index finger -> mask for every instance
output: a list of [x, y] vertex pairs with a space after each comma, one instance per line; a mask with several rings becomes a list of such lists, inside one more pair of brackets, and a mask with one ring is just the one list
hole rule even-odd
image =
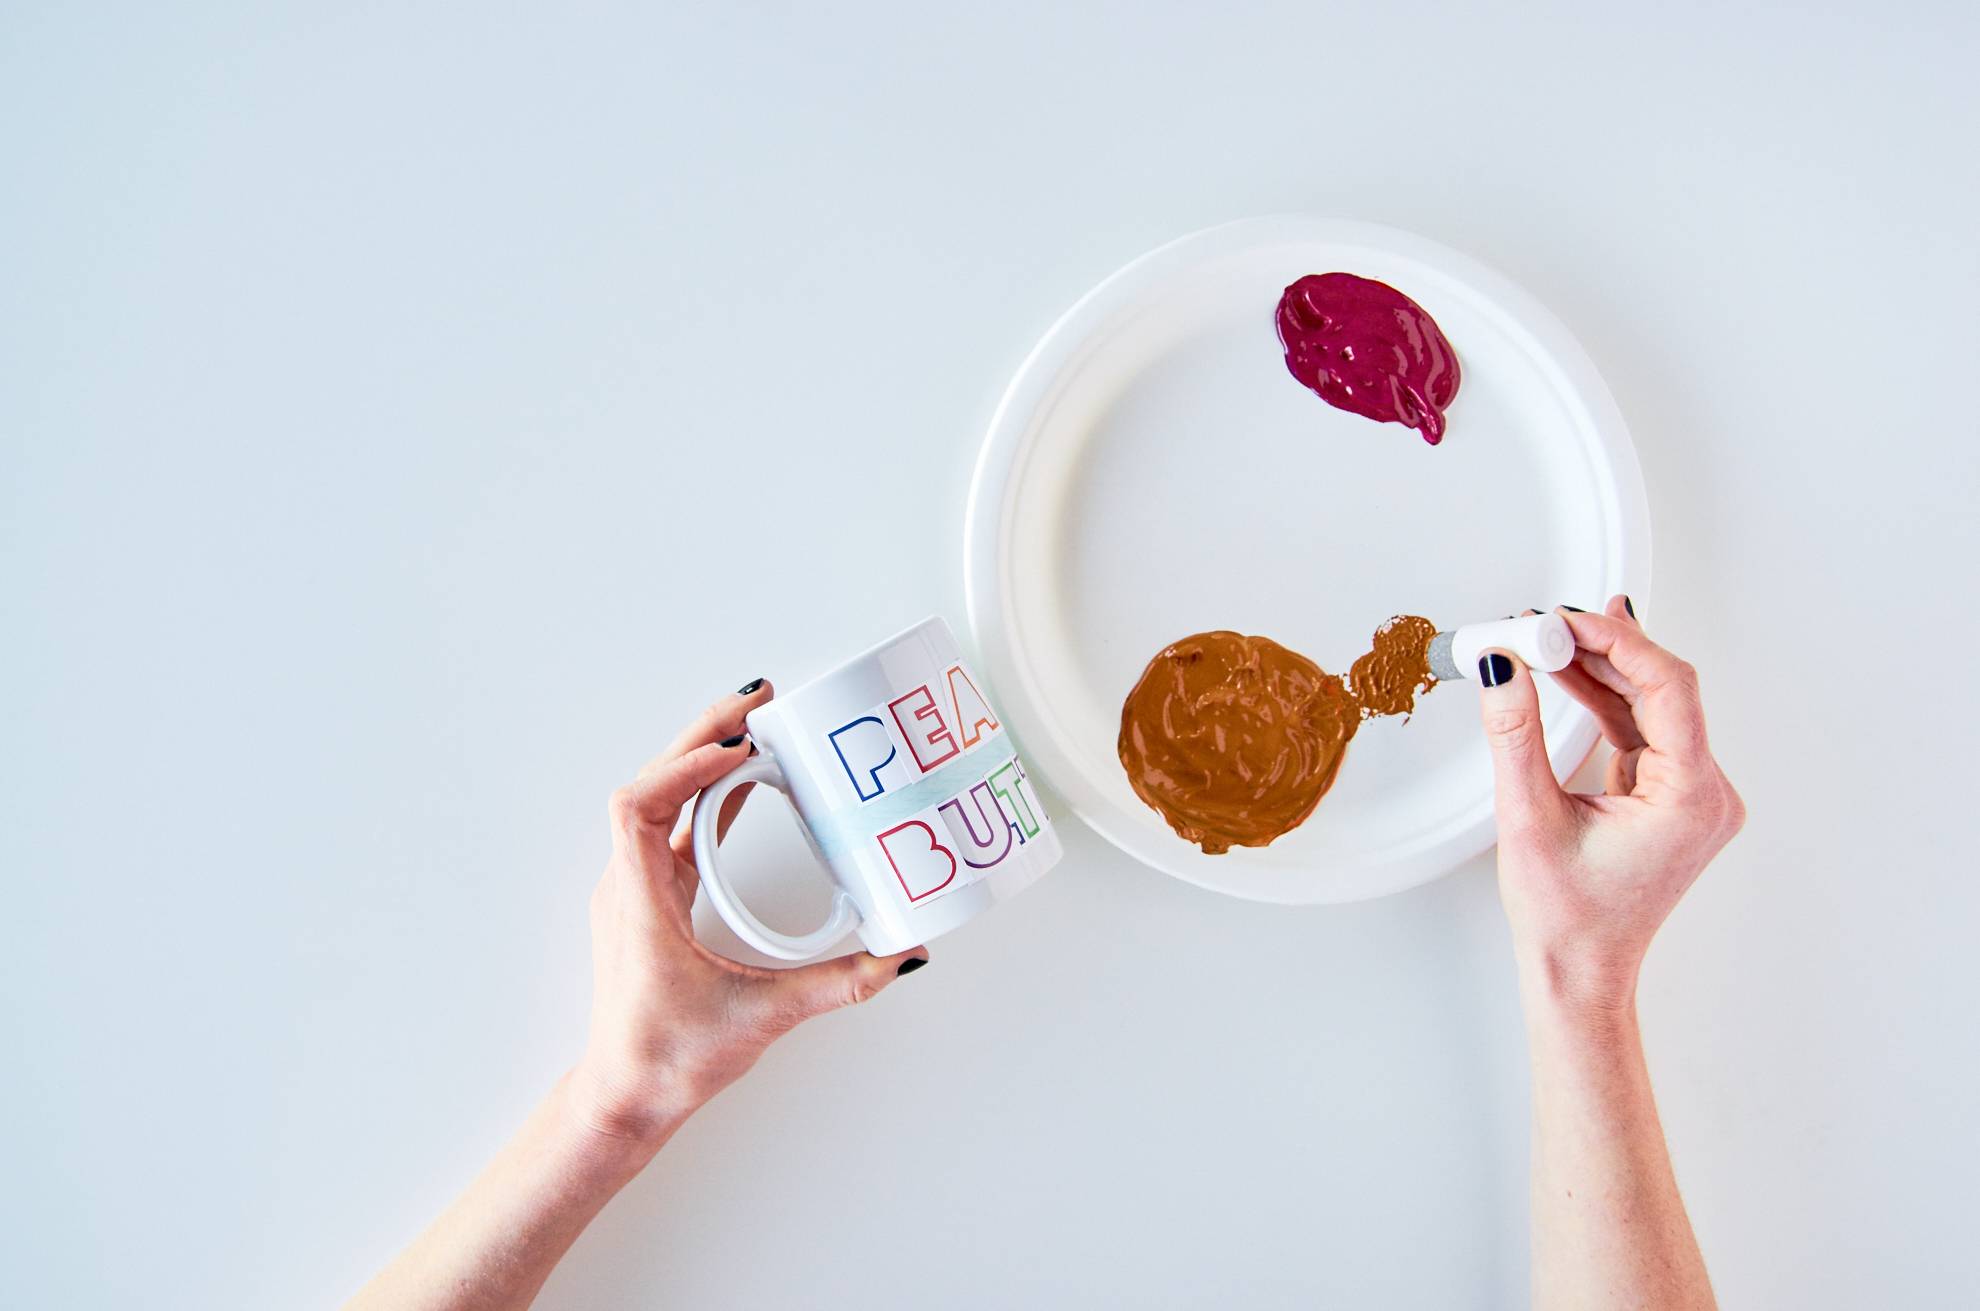
[[774, 690], [766, 679], [756, 678], [735, 693], [725, 695], [710, 705], [691, 723], [681, 731], [670, 745], [640, 770], [642, 775], [702, 745], [726, 739], [744, 731], [746, 714], [772, 698]]
[[1635, 624], [1609, 616], [1587, 613], [1564, 613], [1580, 649], [1605, 657], [1633, 690], [1626, 695], [1639, 730], [1649, 748], [1686, 756], [1705, 755], [1708, 751], [1704, 718], [1694, 668], [1647, 638]]
[[612, 808], [614, 824], [622, 830], [637, 822], [663, 830], [663, 837], [670, 833], [682, 809], [703, 789], [748, 759], [748, 742], [739, 735], [721, 742], [703, 745], [673, 758], [649, 764], [632, 782], [614, 794]]

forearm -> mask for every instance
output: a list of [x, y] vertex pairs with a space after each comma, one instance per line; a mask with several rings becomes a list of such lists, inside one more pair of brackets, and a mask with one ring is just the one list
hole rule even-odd
[[565, 1076], [470, 1187], [411, 1245], [349, 1303], [349, 1308], [417, 1308], [421, 1311], [488, 1311], [528, 1307], [555, 1265], [597, 1213], [646, 1164], [678, 1126], [678, 1119], [633, 1136], [610, 1133], [589, 1114], [575, 1074]]
[[1546, 1311], [1556, 1308], [1715, 1308], [1705, 1267], [1678, 1191], [1651, 1090], [1635, 1012], [1633, 980], [1618, 991], [1612, 1003], [1598, 1006], [1567, 996], [1544, 964], [1521, 963], [1532, 1065], [1533, 1103], [1532, 1189], [1534, 1305]]

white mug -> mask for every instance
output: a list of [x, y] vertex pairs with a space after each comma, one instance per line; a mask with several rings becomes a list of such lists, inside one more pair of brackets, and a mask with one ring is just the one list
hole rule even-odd
[[[1059, 861], [1062, 846], [1002, 723], [944, 621], [932, 617], [871, 648], [832, 671], [749, 712], [745, 723], [758, 753], [701, 793], [691, 822], [696, 863], [708, 900], [742, 941], [772, 957], [800, 961], [822, 953], [855, 926], [867, 951], [885, 956], [928, 942], [1023, 889]], [[761, 923], [739, 900], [722, 874], [715, 830], [723, 799], [743, 783], [764, 783], [783, 792], [796, 811], [808, 840], [837, 886], [824, 924], [801, 936], [785, 935]]]

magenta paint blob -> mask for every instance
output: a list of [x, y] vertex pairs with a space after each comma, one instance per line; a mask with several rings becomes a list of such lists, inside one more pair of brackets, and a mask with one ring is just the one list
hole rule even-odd
[[1461, 375], [1457, 354], [1434, 320], [1416, 302], [1389, 285], [1342, 271], [1304, 276], [1286, 288], [1277, 307], [1277, 326], [1288, 368], [1295, 379], [1335, 407], [1379, 421], [1399, 423], [1418, 430], [1430, 445], [1439, 444], [1446, 430], [1445, 411], [1457, 394]]

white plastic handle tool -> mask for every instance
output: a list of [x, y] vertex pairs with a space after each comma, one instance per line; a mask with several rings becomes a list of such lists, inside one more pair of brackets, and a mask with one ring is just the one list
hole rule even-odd
[[835, 884], [831, 911], [822, 926], [802, 936], [786, 935], [762, 923], [743, 905], [720, 872], [717, 840], [719, 817], [724, 800], [735, 788], [747, 783], [767, 784], [788, 796], [787, 785], [780, 768], [765, 754], [748, 760], [701, 792], [696, 802], [692, 823], [692, 839], [699, 879], [712, 905], [738, 938], [764, 954], [783, 960], [802, 961], [815, 957], [840, 940], [860, 919], [851, 897]]
[[1555, 612], [1463, 626], [1452, 635], [1451, 652], [1453, 663], [1463, 677], [1474, 677], [1479, 658], [1486, 650], [1497, 649], [1511, 652], [1534, 670], [1554, 673], [1572, 662], [1576, 647], [1572, 632], [1565, 619]]

